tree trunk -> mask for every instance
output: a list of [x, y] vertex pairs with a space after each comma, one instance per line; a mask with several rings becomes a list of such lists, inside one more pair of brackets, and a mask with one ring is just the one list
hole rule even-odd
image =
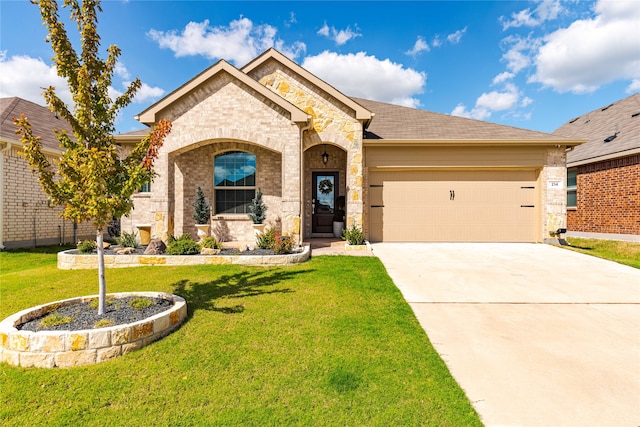
[[98, 315], [104, 315], [106, 310], [106, 284], [104, 262], [104, 255], [103, 234], [102, 230], [98, 229], [97, 232], [97, 236], [96, 243], [97, 241], [98, 263], [99, 287], [99, 298]]

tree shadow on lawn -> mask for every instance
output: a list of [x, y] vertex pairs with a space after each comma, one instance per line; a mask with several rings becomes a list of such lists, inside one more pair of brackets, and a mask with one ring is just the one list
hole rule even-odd
[[291, 279], [298, 275], [310, 272], [313, 270], [292, 271], [270, 270], [252, 272], [244, 271], [234, 274], [221, 276], [215, 280], [207, 282], [192, 282], [185, 279], [173, 284], [173, 293], [186, 299], [188, 311], [188, 318], [191, 318], [196, 310], [216, 311], [227, 314], [234, 314], [243, 312], [245, 307], [241, 304], [231, 307], [216, 307], [215, 301], [224, 298], [240, 298], [279, 293], [289, 293], [294, 292], [291, 288], [275, 289], [271, 288], [283, 281]]

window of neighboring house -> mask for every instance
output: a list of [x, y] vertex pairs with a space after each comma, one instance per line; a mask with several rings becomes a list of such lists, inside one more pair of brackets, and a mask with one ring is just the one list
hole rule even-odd
[[150, 187], [151, 183], [148, 181], [147, 180], [141, 187], [139, 191], [141, 193], [148, 193], [151, 191]]
[[217, 155], [214, 159], [214, 166], [215, 214], [245, 214], [249, 213], [249, 206], [255, 197], [256, 186], [255, 184], [256, 180], [255, 176], [256, 170], [256, 156], [250, 153], [237, 151], [233, 151]]
[[567, 170], [567, 207], [577, 207], [577, 170]]

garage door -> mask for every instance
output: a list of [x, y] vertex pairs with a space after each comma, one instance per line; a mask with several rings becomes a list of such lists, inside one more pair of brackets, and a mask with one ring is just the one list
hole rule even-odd
[[537, 195], [536, 186], [537, 172], [533, 170], [486, 170], [430, 171], [426, 170], [402, 171], [386, 171], [374, 170], [369, 173], [369, 209], [370, 241], [424, 241], [449, 242], [536, 242]]

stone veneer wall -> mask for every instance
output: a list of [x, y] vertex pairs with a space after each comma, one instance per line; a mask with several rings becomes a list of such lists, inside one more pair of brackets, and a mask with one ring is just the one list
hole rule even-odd
[[[289, 113], [255, 91], [225, 73], [221, 73], [184, 98], [175, 102], [168, 111], [161, 112], [160, 116], [169, 118], [173, 124], [172, 130], [166, 140], [155, 165], [158, 176], [152, 185], [149, 204], [151, 208], [141, 221], [153, 224], [152, 236], [163, 238], [168, 234], [191, 232], [188, 211], [192, 191], [195, 196], [195, 188], [189, 189], [187, 184], [191, 182], [208, 183], [211, 189], [207, 194], [212, 195], [213, 168], [205, 163], [214, 161], [212, 157], [193, 165], [185, 164], [184, 160], [193, 156], [204, 146], [214, 147], [216, 143], [226, 144], [231, 143], [244, 144], [272, 164], [257, 165], [259, 170], [257, 178], [267, 188], [271, 188], [267, 194], [273, 222], [279, 215], [282, 232], [298, 241], [300, 232], [300, 128], [291, 121]], [[248, 223], [243, 220], [238, 223], [227, 224], [235, 238], [245, 232], [245, 239], [253, 239], [249, 234]], [[280, 196], [274, 183], [266, 183], [272, 177], [281, 184]], [[279, 167], [279, 177], [274, 171]], [[264, 176], [259, 176], [261, 170]]]
[[[73, 222], [62, 219], [59, 215], [63, 209], [56, 207], [50, 209], [46, 195], [40, 186], [38, 176], [31, 172], [27, 162], [19, 152], [22, 145], [13, 145], [8, 151], [1, 154], [2, 168], [2, 240], [2, 244], [8, 248], [18, 248], [57, 244], [62, 243], [73, 243]], [[95, 239], [95, 229], [90, 223], [83, 223], [78, 225], [77, 232], [78, 240]], [[47, 160], [53, 164], [57, 156], [48, 153]]]
[[[303, 147], [305, 151], [314, 146], [326, 143], [335, 145], [343, 149], [347, 154], [345, 169], [346, 173], [346, 197], [347, 227], [353, 224], [363, 226], [363, 187], [362, 124], [354, 118], [353, 113], [350, 109], [315, 85], [281, 66], [277, 61], [271, 60], [253, 70], [250, 76], [304, 111], [313, 118], [313, 127], [304, 133]], [[309, 221], [307, 212], [310, 208], [310, 200], [305, 206], [305, 222]], [[310, 190], [305, 189], [304, 199], [311, 198]], [[310, 229], [305, 225], [305, 233]], [[304, 174], [308, 174], [306, 165]]]
[[627, 157], [578, 166], [577, 185], [577, 208], [569, 208], [567, 228], [571, 231], [594, 233], [602, 233], [640, 235], [640, 154]]
[[[543, 241], [557, 237], [549, 233], [561, 228], [566, 228], [566, 153], [564, 147], [546, 149], [545, 164], [540, 179], [541, 197], [543, 213], [545, 220], [542, 224], [542, 231]], [[550, 182], [560, 182], [559, 186], [554, 188], [550, 188]]]

